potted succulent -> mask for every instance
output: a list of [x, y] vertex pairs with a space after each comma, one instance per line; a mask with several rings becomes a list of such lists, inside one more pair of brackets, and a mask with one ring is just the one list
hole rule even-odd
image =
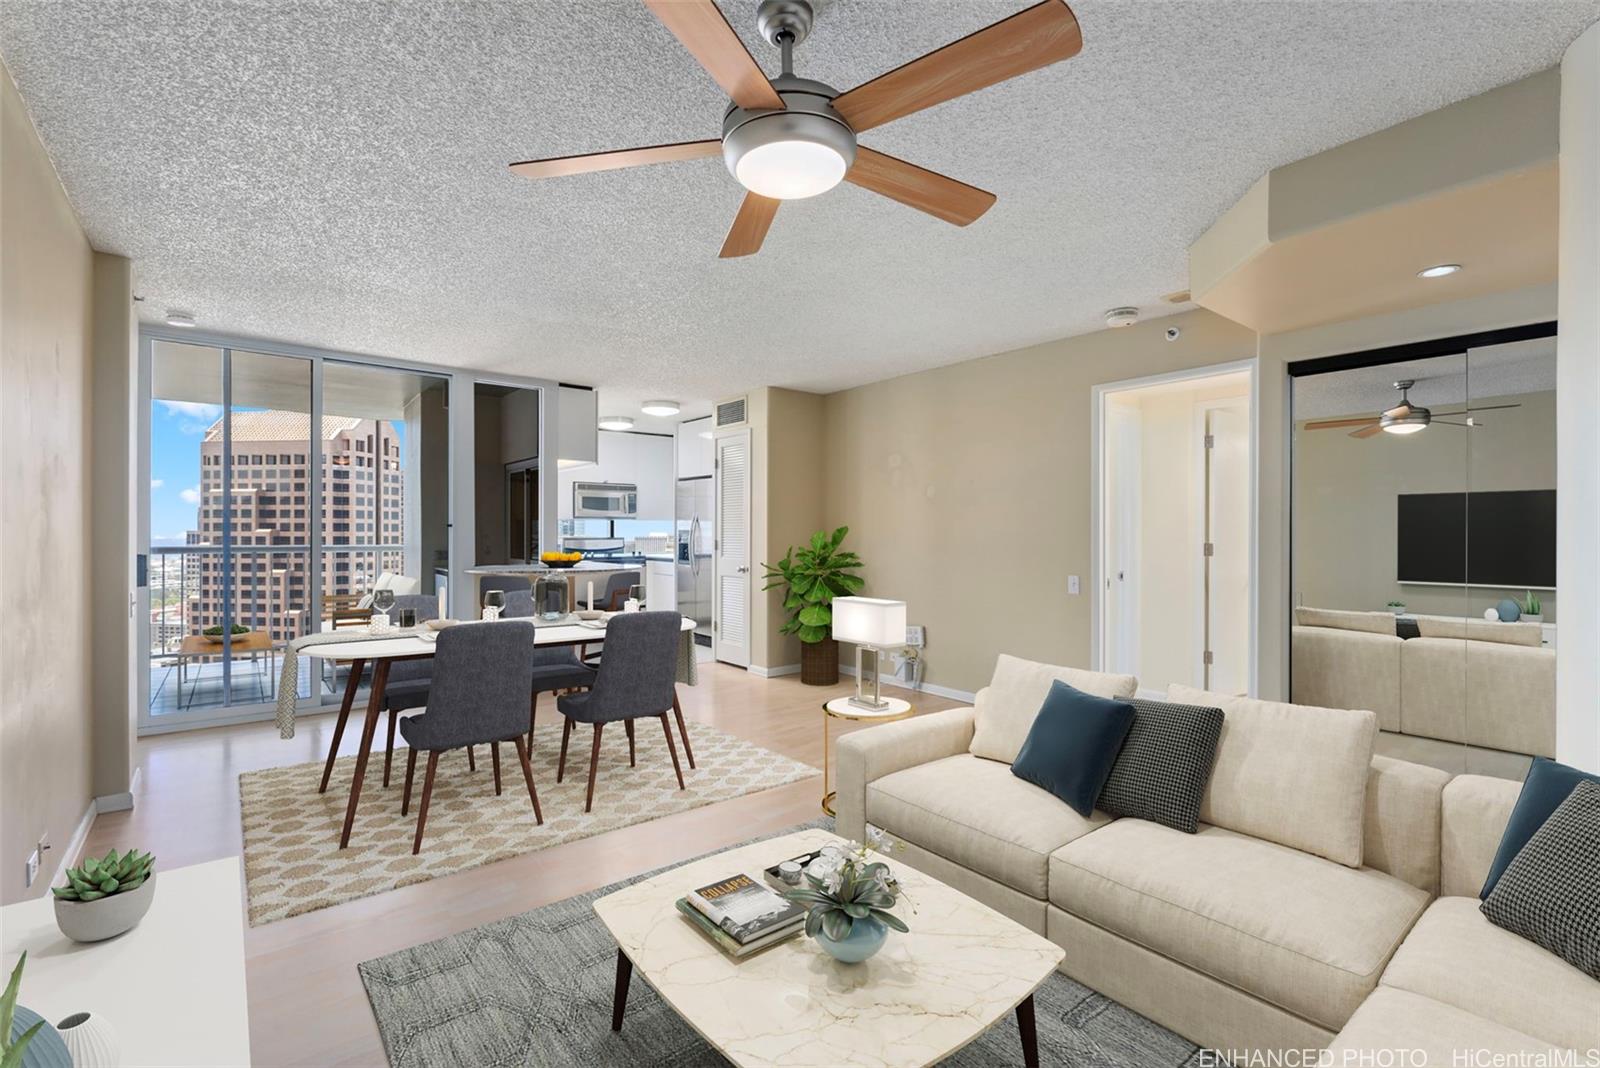
[[840, 548], [849, 528], [842, 525], [830, 534], [822, 531], [813, 534], [808, 544], [798, 549], [791, 547], [777, 565], [764, 563], [766, 583], [762, 590], [782, 588], [784, 592], [784, 608], [790, 615], [780, 632], [799, 636], [801, 643], [801, 682], [812, 685], [835, 685], [838, 681], [838, 649], [831, 633], [831, 602], [835, 596], [849, 596], [860, 592], [865, 582], [856, 572], [863, 566], [856, 554]]
[[1395, 600], [1391, 600], [1387, 602], [1385, 607], [1395, 615], [1398, 616], [1404, 615], [1406, 611], [1406, 606], [1403, 601]]
[[114, 848], [101, 858], [89, 858], [80, 867], [67, 869], [67, 885], [53, 888], [55, 913], [58, 926], [67, 937], [77, 942], [96, 942], [116, 936], [137, 925], [151, 906], [155, 885], [152, 855], [131, 850], [121, 856]]
[[1525, 597], [1520, 605], [1522, 621], [1538, 623], [1543, 623], [1542, 604], [1538, 596], [1531, 590], [1527, 590]]
[[[785, 892], [786, 897], [808, 907], [804, 932], [842, 963], [859, 963], [873, 956], [885, 943], [889, 929], [907, 934], [909, 927], [890, 911], [901, 895], [901, 888], [884, 862], [870, 860], [871, 848], [851, 841], [847, 849], [828, 851], [807, 867], [804, 877], [809, 886]], [[888, 841], [876, 828], [868, 828], [868, 837], [882, 849]]]

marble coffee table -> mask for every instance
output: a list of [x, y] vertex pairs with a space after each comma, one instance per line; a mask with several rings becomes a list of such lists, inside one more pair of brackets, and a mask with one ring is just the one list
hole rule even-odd
[[923, 1066], [951, 1055], [1014, 1009], [1020, 1027], [1025, 1065], [1038, 1065], [1032, 994], [1064, 957], [1063, 949], [967, 896], [887, 856], [906, 893], [894, 910], [911, 926], [910, 934], [891, 933], [883, 950], [861, 965], [840, 964], [803, 935], [739, 961], [728, 958], [678, 914], [674, 902], [689, 889], [740, 871], [759, 879], [762, 868], [842, 839], [815, 828], [720, 853], [629, 886], [594, 902], [595, 912], [619, 943], [612, 1028], [621, 1029], [630, 979], [635, 969], [703, 1038], [734, 1064], [744, 1066]]

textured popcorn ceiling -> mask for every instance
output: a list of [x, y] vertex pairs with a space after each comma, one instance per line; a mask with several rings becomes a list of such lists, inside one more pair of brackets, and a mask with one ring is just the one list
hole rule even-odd
[[[205, 328], [357, 351], [600, 385], [608, 411], [653, 395], [702, 401], [764, 384], [827, 391], [1098, 328], [1105, 308], [1129, 303], [1158, 314], [1161, 294], [1186, 288], [1185, 247], [1266, 170], [1556, 64], [1566, 44], [1600, 16], [1600, 2], [1083, 1], [1075, 5], [1087, 41], [1081, 57], [869, 132], [864, 143], [996, 192], [999, 204], [969, 229], [956, 228], [847, 184], [819, 198], [785, 204], [759, 256], [724, 262], [715, 255], [742, 193], [717, 159], [533, 182], [505, 170], [511, 160], [717, 136], [724, 99], [711, 80], [636, 0], [218, 2], [214, 0], [6, 0], [0, 7], [0, 47], [95, 247], [133, 257], [149, 318], [172, 306], [194, 311]], [[846, 88], [1024, 7], [1026, 0], [834, 0], [797, 56], [798, 72]], [[752, 0], [725, 0], [724, 10], [771, 75], [777, 55], [755, 36]]]

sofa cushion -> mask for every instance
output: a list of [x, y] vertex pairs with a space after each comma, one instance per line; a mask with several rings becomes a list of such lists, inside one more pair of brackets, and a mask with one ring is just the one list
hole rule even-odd
[[1396, 618], [1392, 612], [1338, 610], [1299, 606], [1295, 610], [1295, 624], [1302, 626], [1330, 628], [1396, 636]]
[[1361, 1005], [1329, 1046], [1327, 1057], [1315, 1063], [1331, 1065], [1423, 1065], [1443, 1068], [1463, 1064], [1512, 1064], [1557, 1063], [1553, 1060], [1488, 1059], [1522, 1054], [1549, 1057], [1555, 1048], [1519, 1031], [1412, 992], [1381, 985]]
[[1490, 922], [1542, 946], [1592, 978], [1600, 979], [1600, 782], [1580, 782], [1515, 857], [1480, 907]]
[[1102, 791], [1099, 805], [1109, 816], [1147, 819], [1189, 833], [1197, 832], [1200, 807], [1210, 777], [1223, 720], [1221, 709], [1136, 699], [1132, 701], [1136, 717]]
[[1099, 811], [1086, 819], [1050, 793], [1014, 776], [1008, 765], [963, 754], [905, 769], [868, 783], [866, 794], [866, 821], [924, 849], [1044, 901], [1049, 855], [1061, 846], [1110, 821]]
[[1214, 767], [1201, 812], [1202, 821], [1314, 854], [1353, 867], [1361, 865], [1366, 786], [1378, 723], [1373, 712], [1303, 706], [1216, 694], [1175, 684], [1169, 688], [1168, 699], [1176, 703], [1220, 707], [1225, 714]]
[[1420, 616], [1416, 619], [1419, 636], [1426, 638], [1468, 640], [1533, 647], [1541, 646], [1543, 638], [1542, 624], [1520, 622], [1506, 623], [1477, 619], [1431, 616]]
[[1402, 649], [1406, 642], [1393, 633], [1384, 635], [1321, 627], [1295, 626], [1291, 633], [1291, 700], [1297, 704], [1326, 707], [1367, 709], [1377, 713], [1382, 730], [1401, 730]]
[[1401, 643], [1401, 730], [1408, 734], [1517, 753], [1551, 756], [1555, 751], [1555, 689], [1556, 655], [1555, 650], [1491, 642], [1469, 642], [1457, 639], [1420, 637]]
[[1469, 774], [1454, 776], [1443, 789], [1441, 796], [1440, 857], [1440, 896], [1479, 896], [1519, 795], [1519, 784], [1506, 779]]
[[1479, 896], [1486, 900], [1500, 878], [1523, 848], [1544, 825], [1548, 819], [1568, 798], [1577, 786], [1585, 782], [1600, 783], [1600, 777], [1565, 764], [1541, 758], [1534, 760], [1522, 785]]
[[1122, 819], [1066, 845], [1052, 855], [1049, 874], [1050, 899], [1057, 906], [1103, 928], [1323, 1026], [1337, 1031], [1373, 987], [1392, 953], [1429, 900], [1426, 892], [1376, 870], [1350, 868], [1260, 839], [1206, 825], [1193, 836], [1148, 821]]
[[1137, 690], [1137, 679], [1130, 675], [1113, 675], [1035, 662], [1001, 653], [989, 685], [978, 692], [974, 701], [975, 723], [970, 752], [977, 756], [1010, 764], [1014, 762], [1052, 684], [1058, 679], [1083, 692], [1105, 698], [1130, 698]]
[[1012, 766], [1013, 774], [1056, 795], [1081, 816], [1090, 816], [1134, 718], [1134, 709], [1128, 702], [1088, 695], [1058, 680], [1053, 684]]
[[1381, 979], [1383, 986], [1413, 991], [1561, 1047], [1585, 1050], [1600, 1047], [1600, 983], [1542, 948], [1490, 923], [1481, 913], [1476, 897], [1445, 897], [1434, 901], [1403, 943]]

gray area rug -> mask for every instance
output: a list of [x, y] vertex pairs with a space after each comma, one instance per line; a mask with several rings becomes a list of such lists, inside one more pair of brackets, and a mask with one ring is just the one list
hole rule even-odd
[[[727, 1064], [635, 973], [622, 1032], [609, 1030], [617, 946], [593, 912], [591, 902], [653, 872], [358, 965], [392, 1067], [402, 1068], [445, 1065], [599, 1067], [610, 1066], [694, 1066]], [[1177, 1068], [1199, 1061], [1196, 1045], [1056, 972], [1035, 994], [1036, 1026], [1042, 1065]], [[1010, 1015], [944, 1063], [955, 1068], [972, 1068], [1021, 1063], [1021, 1046], [1014, 1015]], [[804, 825], [831, 827], [831, 819]]]

